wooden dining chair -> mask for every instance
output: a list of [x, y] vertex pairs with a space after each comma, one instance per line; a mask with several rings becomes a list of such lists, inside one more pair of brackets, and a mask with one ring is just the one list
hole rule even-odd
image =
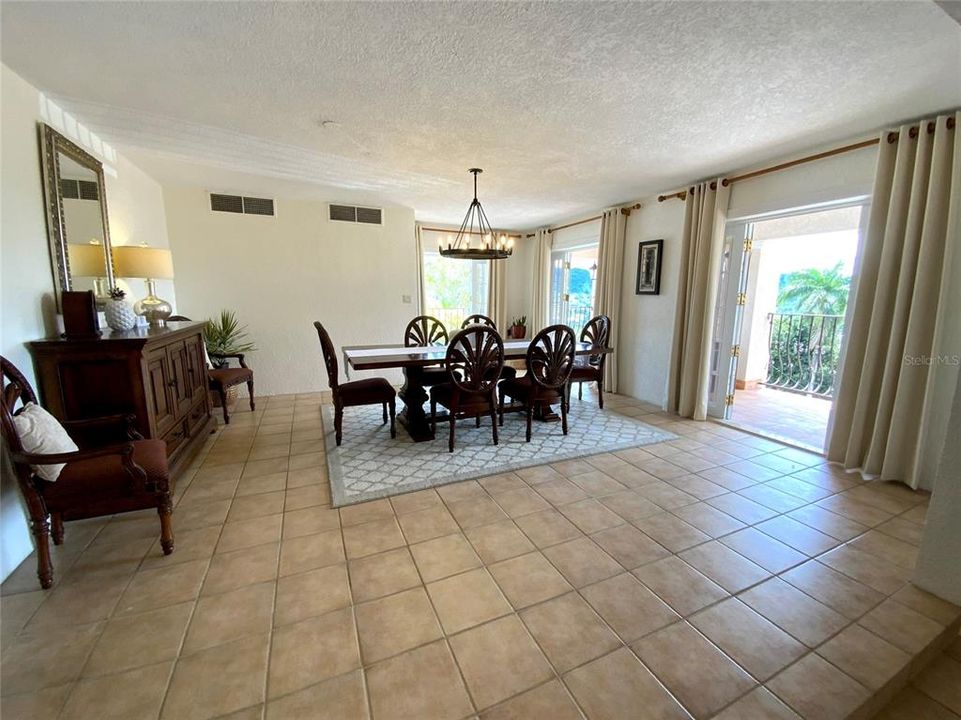
[[461, 325], [461, 329], [464, 329], [471, 325], [479, 324], [490, 327], [496, 330], [496, 324], [491, 318], [482, 314], [472, 314], [465, 319]]
[[[42, 588], [49, 588], [54, 580], [48, 535], [57, 546], [64, 542], [64, 522], [152, 508], [156, 508], [159, 515], [160, 545], [165, 556], [173, 552], [172, 497], [175, 482], [169, 475], [166, 446], [163, 440], [146, 440], [135, 430], [136, 416], [118, 415], [60, 423], [79, 450], [54, 454], [39, 454], [26, 451], [14, 419], [24, 411], [28, 404], [38, 404], [35, 392], [21, 372], [7, 359], [0, 357], [0, 427], [25, 506], [36, 547], [39, 580]], [[54, 481], [43, 479], [36, 468], [52, 465], [64, 465]]]
[[521, 403], [526, 414], [526, 441], [530, 442], [532, 434], [532, 419], [535, 406], [548, 406], [554, 403], [560, 403], [563, 435], [568, 435], [568, 413], [567, 390], [575, 359], [575, 337], [572, 329], [564, 325], [554, 325], [540, 331], [532, 340], [527, 350], [526, 361], [527, 373], [521, 378], [504, 380], [499, 385], [499, 421], [502, 426], [505, 409], [505, 400], [507, 396]]
[[[574, 383], [578, 383], [578, 399], [582, 400], [582, 388], [584, 382], [597, 382], [599, 408], [603, 409], [604, 405], [603, 392], [603, 381], [607, 354], [598, 354], [576, 359], [567, 388], [567, 399], [569, 404], [571, 387]], [[600, 347], [606, 347], [610, 340], [610, 330], [611, 322], [609, 317], [605, 315], [600, 315], [589, 320], [582, 330], [580, 338], [582, 342], [587, 342]]]
[[[253, 370], [246, 365], [244, 353], [220, 353], [208, 351], [209, 358], [223, 361], [224, 366], [219, 368], [207, 368], [209, 390], [217, 394], [220, 400], [224, 423], [228, 425], [230, 421], [227, 398], [228, 390], [232, 387], [243, 384], [247, 384], [249, 399], [249, 406], [251, 411], [255, 411], [254, 378]], [[190, 318], [180, 315], [176, 315], [167, 319], [171, 321], [190, 321]], [[229, 359], [237, 360], [239, 367], [229, 367]]]
[[[404, 340], [405, 347], [444, 346], [448, 344], [448, 333], [444, 325], [439, 319], [426, 315], [420, 315], [411, 320], [405, 329]], [[446, 370], [442, 367], [426, 367], [421, 370], [421, 382], [424, 387], [446, 382], [448, 378]]]
[[[479, 419], [484, 415], [491, 417], [493, 444], [498, 445], [496, 410], [496, 385], [504, 360], [503, 342], [495, 330], [483, 325], [473, 325], [456, 333], [449, 345], [445, 358], [445, 371], [448, 377], [447, 382], [433, 386], [430, 391], [431, 413], [430, 420], [432, 429], [436, 434], [436, 425], [439, 420], [449, 422], [449, 452], [453, 452], [455, 445], [455, 428], [457, 419], [473, 417]], [[446, 418], [437, 418], [438, 403], [448, 410]]]
[[[474, 314], [467, 317], [461, 325], [461, 329], [465, 329], [472, 325], [483, 325], [491, 328], [497, 332], [497, 328], [495, 322], [490, 317], [480, 314]], [[499, 379], [510, 379], [516, 377], [517, 369], [505, 363], [500, 370]]]
[[340, 383], [339, 378], [336, 351], [328, 333], [320, 322], [314, 321], [314, 326], [318, 334], [326, 368], [335, 412], [334, 419], [336, 445], [340, 447], [342, 440], [343, 409], [349, 407], [380, 404], [383, 408], [383, 424], [387, 424], [389, 415], [391, 439], [396, 437], [395, 422], [395, 390], [385, 378], [379, 377]]

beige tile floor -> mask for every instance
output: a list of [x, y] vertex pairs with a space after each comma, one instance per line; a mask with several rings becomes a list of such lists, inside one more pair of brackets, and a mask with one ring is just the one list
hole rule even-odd
[[[931, 654], [915, 657], [958, 619], [959, 609], [907, 585], [924, 522], [927, 498], [896, 485], [865, 483], [824, 464], [823, 459], [711, 423], [680, 421], [630, 399], [611, 396], [608, 407], [678, 433], [678, 440], [548, 465], [338, 509], [330, 509], [318, 395], [263, 398], [254, 414], [237, 409], [230, 427], [219, 431], [180, 482], [175, 517], [177, 548], [169, 558], [159, 553], [157, 518], [151, 511], [67, 525], [66, 544], [56, 550], [56, 586], [39, 592], [31, 557], [2, 586], [2, 717], [12, 718], [348, 719], [665, 718], [840, 718], [860, 707], [864, 717], [890, 699], [878, 690], [916, 670]], [[889, 705], [884, 719], [957, 716], [960, 654], [958, 640]]]

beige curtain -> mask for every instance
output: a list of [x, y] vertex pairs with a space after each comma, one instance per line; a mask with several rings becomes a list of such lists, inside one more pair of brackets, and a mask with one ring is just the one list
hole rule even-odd
[[730, 188], [722, 186], [720, 178], [712, 183], [706, 182], [695, 185], [686, 197], [685, 220], [681, 246], [680, 272], [669, 382], [668, 409], [696, 420], [704, 420], [707, 416], [712, 334]]
[[605, 388], [612, 393], [617, 393], [617, 367], [616, 356], [621, 296], [624, 250], [626, 217], [618, 207], [604, 212], [602, 216], [594, 303], [595, 315], [606, 315], [611, 319], [610, 344], [616, 351], [606, 359], [603, 383]]
[[422, 227], [420, 223], [415, 223], [415, 240], [416, 262], [417, 302], [417, 315], [423, 314], [426, 302], [425, 294], [423, 264], [424, 254], [424, 243]]
[[828, 458], [884, 479], [903, 481], [917, 488], [925, 480], [918, 475], [919, 455], [936, 394], [938, 333], [958, 331], [958, 308], [942, 307], [949, 282], [960, 281], [947, 275], [955, 253], [961, 252], [961, 220], [958, 216], [958, 196], [961, 192], [961, 148], [955, 128], [961, 113], [921, 122], [913, 138], [910, 126], [901, 127], [897, 141], [889, 144], [886, 133], [882, 133], [867, 233], [862, 240], [852, 306], [848, 314], [844, 358], [828, 436]]
[[508, 328], [506, 289], [507, 282], [506, 278], [509, 259], [489, 260], [488, 309], [488, 314], [494, 322], [499, 332], [505, 336]]
[[528, 320], [528, 336], [531, 337], [549, 324], [550, 265], [551, 259], [552, 238], [547, 228], [539, 228], [535, 234], [533, 248], [533, 264], [531, 316]]

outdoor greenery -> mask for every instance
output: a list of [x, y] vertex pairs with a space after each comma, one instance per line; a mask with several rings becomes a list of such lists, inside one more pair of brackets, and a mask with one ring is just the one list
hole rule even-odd
[[[219, 318], [207, 320], [204, 329], [204, 340], [209, 355], [222, 354], [247, 353], [256, 350], [255, 345], [247, 339], [246, 325], [239, 325], [235, 311], [223, 309], [220, 314]], [[219, 362], [214, 358], [210, 361], [218, 367], [224, 364], [224, 360]]]
[[844, 315], [846, 308], [851, 278], [842, 273], [843, 264], [839, 262], [834, 267], [825, 269], [809, 268], [781, 275], [776, 313], [771, 316], [767, 385], [797, 390], [823, 396], [832, 395], [839, 358]]
[[448, 309], [470, 309], [472, 302], [471, 261], [459, 260], [450, 260], [437, 256], [425, 256], [423, 266], [425, 291], [427, 296], [426, 302], [427, 306]]
[[834, 267], [827, 269], [809, 268], [781, 275], [776, 310], [780, 313], [805, 313], [827, 315], [844, 315], [851, 281], [851, 277], [842, 273], [843, 264], [839, 261]]

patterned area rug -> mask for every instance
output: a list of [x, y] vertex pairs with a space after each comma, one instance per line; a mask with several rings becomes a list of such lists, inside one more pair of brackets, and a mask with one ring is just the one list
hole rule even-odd
[[391, 441], [388, 425], [382, 425], [380, 406], [356, 407], [345, 410], [342, 446], [336, 447], [333, 430], [333, 407], [326, 404], [323, 409], [326, 432], [327, 459], [333, 506], [341, 506], [528, 467], [670, 440], [677, 436], [611, 410], [600, 411], [595, 401], [573, 401], [569, 419], [569, 435], [563, 436], [560, 423], [535, 422], [530, 443], [525, 442], [525, 421], [522, 413], [505, 414], [504, 426], [499, 429], [499, 445], [492, 445], [490, 422], [486, 417], [478, 429], [473, 420], [458, 421], [455, 452], [447, 453], [447, 423], [438, 426], [438, 438], [431, 442], [414, 443], [401, 425], [397, 423], [397, 438]]

